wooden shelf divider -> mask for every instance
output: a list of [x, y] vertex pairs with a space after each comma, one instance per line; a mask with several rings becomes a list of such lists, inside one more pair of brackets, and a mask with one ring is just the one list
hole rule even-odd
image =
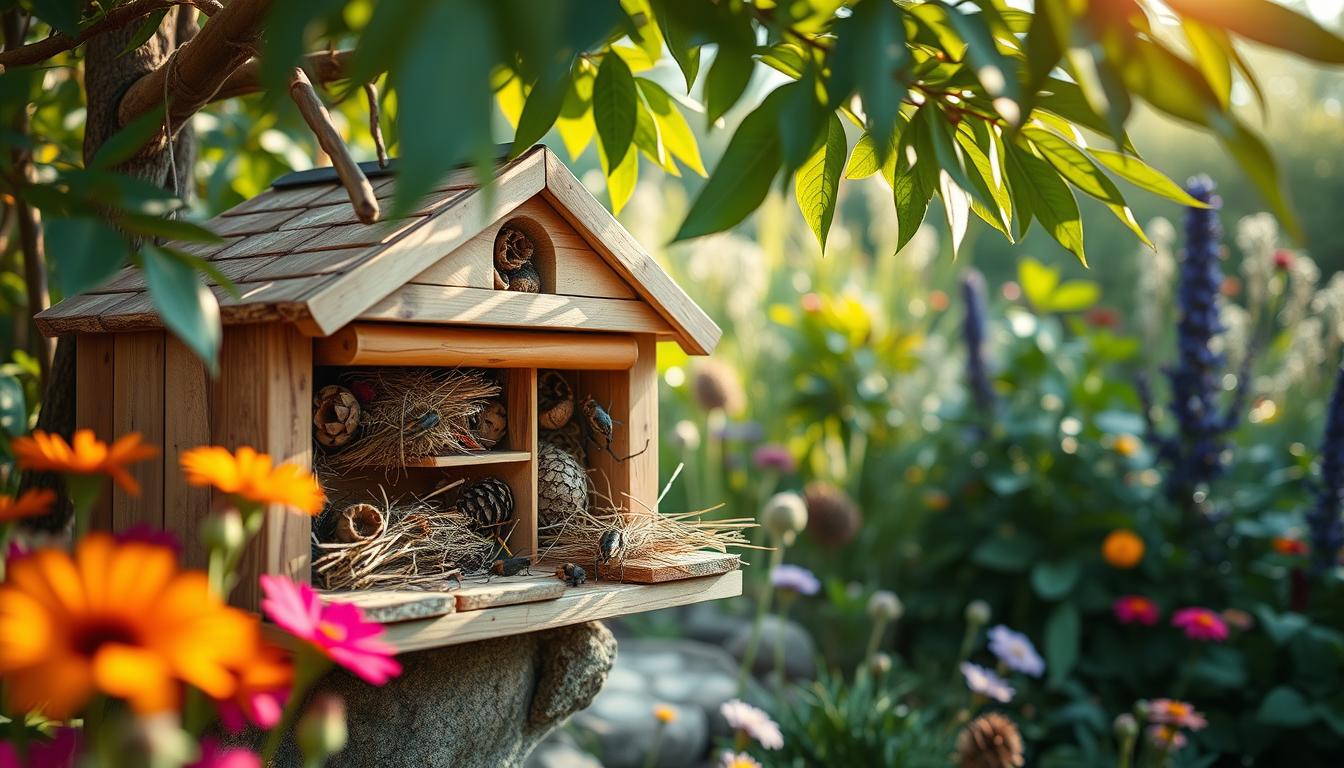
[[476, 453], [430, 457], [406, 462], [407, 468], [446, 468], [465, 467], [496, 464], [506, 464], [527, 462], [531, 460], [532, 452], [525, 450], [505, 450]]

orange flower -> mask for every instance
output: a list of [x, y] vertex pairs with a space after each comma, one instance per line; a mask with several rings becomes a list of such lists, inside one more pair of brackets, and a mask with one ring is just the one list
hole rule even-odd
[[257, 618], [224, 604], [211, 592], [205, 573], [178, 570], [171, 549], [141, 542], [117, 543], [109, 534], [92, 533], [80, 541], [73, 556], [55, 549], [40, 550], [11, 564], [8, 581], [0, 587], [0, 674], [7, 684], [9, 711], [22, 712], [38, 709], [53, 719], [66, 719], [77, 713], [96, 691], [127, 700], [138, 713], [155, 713], [177, 706], [180, 681], [191, 684], [214, 698], [232, 697], [238, 684], [234, 672], [258, 654], [260, 634]]
[[107, 475], [131, 495], [139, 495], [139, 483], [125, 470], [129, 465], [143, 461], [157, 455], [159, 449], [143, 442], [141, 435], [134, 432], [120, 437], [110, 445], [100, 441], [90, 429], [79, 429], [69, 444], [59, 435], [36, 430], [29, 436], [13, 439], [11, 448], [21, 468], [26, 470], [49, 471], [79, 475]]
[[307, 471], [295, 464], [285, 464], [275, 467], [270, 456], [256, 451], [249, 447], [242, 447], [234, 454], [219, 446], [204, 446], [187, 451], [182, 455], [181, 463], [188, 482], [196, 486], [211, 486], [224, 493], [252, 503], [286, 505], [311, 515], [320, 512], [324, 503], [324, 495], [315, 478]]
[[18, 498], [6, 495], [0, 495], [0, 523], [10, 522], [20, 519], [48, 514], [56, 500], [56, 495], [53, 491], [45, 489], [33, 489], [25, 492]]
[[1306, 555], [1308, 548], [1306, 542], [1298, 538], [1285, 536], [1275, 538], [1272, 543], [1273, 550], [1280, 554], [1292, 556], [1297, 556]]
[[1102, 544], [1102, 554], [1105, 561], [1113, 567], [1121, 569], [1132, 569], [1142, 560], [1145, 550], [1145, 545], [1142, 539], [1132, 531], [1123, 529], [1117, 529], [1108, 534]]
[[1113, 450], [1121, 456], [1127, 458], [1132, 457], [1138, 454], [1142, 447], [1140, 441], [1135, 436], [1127, 434], [1121, 434], [1116, 437], [1113, 443]]
[[668, 725], [674, 723], [678, 717], [678, 713], [675, 708], [664, 704], [656, 704], [653, 708], [653, 715], [658, 722], [664, 725]]

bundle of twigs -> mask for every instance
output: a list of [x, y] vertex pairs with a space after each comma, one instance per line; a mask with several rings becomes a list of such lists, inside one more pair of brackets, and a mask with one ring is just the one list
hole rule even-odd
[[358, 438], [342, 450], [328, 457], [326, 462], [334, 471], [343, 472], [373, 466], [399, 470], [409, 462], [430, 457], [464, 453], [484, 448], [473, 435], [473, 421], [501, 391], [500, 385], [480, 371], [467, 369], [384, 368], [348, 372], [342, 381], [373, 393], [372, 400], [363, 407]]
[[387, 519], [387, 527], [380, 535], [353, 543], [319, 542], [315, 544], [318, 554], [313, 564], [313, 576], [328, 589], [364, 589], [382, 587], [446, 588], [455, 569], [466, 575], [484, 571], [494, 557], [496, 544], [474, 531], [467, 517], [455, 512], [444, 512], [423, 500], [404, 505], [393, 505], [383, 499], [382, 509]]
[[671, 565], [690, 553], [705, 550], [726, 552], [729, 547], [761, 549], [749, 542], [745, 532], [758, 524], [752, 518], [704, 519], [707, 515], [721, 508], [723, 504], [703, 510], [666, 514], [647, 509], [632, 511], [616, 503], [599, 491], [593, 491], [598, 502], [562, 522], [539, 530], [541, 559], [590, 563], [596, 556], [598, 541], [604, 532], [613, 529], [621, 530], [624, 540], [624, 560], [654, 565]]

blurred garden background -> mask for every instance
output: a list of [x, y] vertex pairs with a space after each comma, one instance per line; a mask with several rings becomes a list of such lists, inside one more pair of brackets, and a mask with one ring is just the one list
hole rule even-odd
[[[1087, 267], [1038, 228], [1014, 244], [975, 222], [955, 257], [940, 205], [901, 248], [890, 188], [876, 173], [843, 183], [824, 256], [785, 178], [753, 214], [730, 231], [670, 245], [705, 180], [661, 172], [649, 162], [618, 218], [725, 331], [712, 360], [690, 360], [669, 344], [659, 351], [662, 478], [673, 478], [662, 509], [760, 516], [759, 551], [749, 551], [744, 599], [637, 617], [620, 624], [621, 655], [606, 692], [534, 758], [535, 765], [686, 766], [737, 760], [733, 765], [1192, 766], [1337, 766], [1344, 763], [1344, 596], [1340, 583], [1340, 495], [1344, 487], [1344, 394], [1338, 394], [1344, 333], [1344, 79], [1339, 71], [1254, 46], [1245, 52], [1263, 87], [1263, 101], [1239, 79], [1230, 100], [1266, 136], [1304, 235], [1289, 238], [1241, 167], [1216, 140], [1138, 105], [1127, 131], [1146, 161], [1213, 207], [1199, 210], [1124, 186], [1149, 248], [1101, 203], [1078, 195], [1086, 230]], [[196, 117], [195, 195], [189, 218], [201, 220], [257, 194], [284, 172], [309, 168], [320, 153], [289, 100], [258, 94], [214, 105]], [[0, 403], [4, 429], [16, 435], [34, 421], [42, 395], [17, 242], [8, 241], [0, 274]], [[31, 113], [37, 163], [78, 165], [84, 98], [72, 68], [44, 70]], [[743, 98], [711, 133], [695, 118], [696, 164], [715, 167], [734, 128], [782, 78], [758, 66]], [[335, 122], [361, 158], [373, 157], [365, 102], [353, 89], [331, 103]], [[591, 128], [569, 164], [593, 192], [611, 202]], [[511, 138], [520, 108], [505, 86], [496, 95], [495, 138]], [[674, 60], [630, 64], [640, 77], [683, 92]], [[1338, 31], [1342, 2], [1288, 3]], [[368, 23], [369, 3], [350, 3], [344, 12], [352, 30]], [[397, 92], [383, 95], [384, 121], [397, 114]], [[545, 139], [558, 149], [572, 143], [562, 128]], [[53, 273], [52, 298], [62, 294], [61, 271]], [[701, 92], [680, 105], [693, 115]]]

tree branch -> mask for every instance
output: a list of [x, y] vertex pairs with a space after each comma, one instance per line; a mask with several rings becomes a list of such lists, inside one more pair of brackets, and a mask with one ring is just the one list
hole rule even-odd
[[[314, 81], [324, 84], [346, 79], [349, 63], [355, 52], [351, 50], [313, 52], [307, 54], [302, 67]], [[233, 71], [210, 100], [217, 101], [264, 91], [261, 74], [261, 61], [253, 57]]]
[[72, 37], [59, 32], [39, 41], [0, 52], [0, 65], [6, 69], [43, 62], [65, 51], [74, 49], [92, 37], [125, 27], [151, 14], [179, 5], [193, 6], [209, 17], [223, 8], [217, 0], [133, 0], [114, 8]]
[[331, 159], [338, 176], [348, 193], [356, 215], [364, 224], [371, 224], [378, 220], [379, 206], [371, 185], [331, 120], [331, 116], [302, 69], [295, 68], [290, 81], [289, 91], [306, 123], [314, 133], [322, 149]]

